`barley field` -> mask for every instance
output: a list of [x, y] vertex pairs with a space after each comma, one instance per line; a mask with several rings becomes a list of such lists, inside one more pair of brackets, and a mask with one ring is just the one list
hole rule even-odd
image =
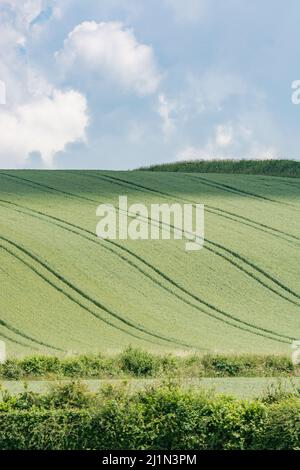
[[[26, 356], [36, 353], [62, 355], [76, 353], [118, 352], [130, 345], [154, 352], [170, 352], [178, 354], [217, 352], [230, 354], [257, 353], [290, 354], [292, 341], [300, 339], [300, 178], [229, 174], [132, 171], [58, 171], [0, 170], [0, 338], [6, 342], [8, 356]], [[129, 203], [201, 203], [205, 205], [205, 241], [203, 250], [189, 252], [184, 250], [184, 240], [100, 240], [96, 235], [96, 208], [101, 203], [118, 204], [119, 195], [127, 195]]]

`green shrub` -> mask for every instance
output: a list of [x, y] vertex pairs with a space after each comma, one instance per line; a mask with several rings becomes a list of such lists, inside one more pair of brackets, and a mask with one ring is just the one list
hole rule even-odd
[[10, 359], [5, 362], [5, 363], [0, 365], [0, 370], [1, 376], [3, 379], [12, 380], [18, 380], [22, 378], [25, 374], [23, 369], [19, 361], [14, 359]]
[[282, 402], [271, 405], [269, 408], [264, 431], [257, 446], [263, 449], [290, 450], [300, 450], [300, 399], [292, 397]]
[[158, 449], [242, 449], [253, 444], [255, 437], [260, 433], [264, 422], [265, 408], [263, 404], [240, 401], [230, 397], [222, 396], [214, 396], [206, 392], [185, 391], [175, 387], [169, 386], [139, 393], [145, 408], [145, 419], [148, 423], [147, 428], [153, 437], [148, 444], [151, 448]]
[[238, 376], [243, 370], [245, 366], [243, 360], [238, 357], [215, 356], [207, 355], [203, 359], [204, 368], [208, 371], [213, 372], [217, 375], [224, 377], [225, 376]]
[[86, 364], [80, 359], [82, 358], [70, 358], [62, 361], [61, 367], [62, 373], [63, 376], [72, 377], [72, 378], [83, 377], [88, 376], [88, 372], [86, 369]]
[[25, 390], [25, 391], [21, 393], [16, 396], [11, 396], [7, 395], [6, 399], [4, 400], [9, 407], [8, 409], [21, 410], [34, 410], [40, 408], [44, 406], [44, 399], [43, 395], [41, 395], [32, 391]]
[[52, 408], [56, 408], [60, 409], [67, 408], [85, 408], [89, 407], [93, 404], [94, 400], [93, 394], [89, 392], [88, 387], [81, 382], [76, 382], [72, 381], [72, 382], [64, 384], [59, 384], [51, 387], [49, 394], [46, 396], [46, 400], [44, 403], [47, 407]]
[[130, 347], [124, 351], [124, 353], [120, 357], [120, 361], [122, 370], [138, 377], [143, 376], [154, 376], [159, 370], [160, 362], [159, 358], [145, 351], [144, 351]]
[[88, 436], [90, 432], [91, 419], [89, 411], [79, 410], [50, 411], [42, 410], [37, 411], [16, 411], [9, 413], [0, 413], [0, 424], [1, 428], [0, 439], [0, 449], [3, 450], [62, 450], [66, 449], [70, 450], [87, 449], [89, 448]]
[[33, 376], [37, 377], [49, 374], [60, 374], [60, 362], [58, 358], [53, 356], [34, 356], [32, 357], [24, 358], [22, 361], [22, 368], [24, 376]]
[[265, 367], [275, 373], [285, 373], [289, 374], [293, 372], [294, 370], [294, 366], [291, 359], [287, 357], [281, 356], [267, 356], [266, 358]]

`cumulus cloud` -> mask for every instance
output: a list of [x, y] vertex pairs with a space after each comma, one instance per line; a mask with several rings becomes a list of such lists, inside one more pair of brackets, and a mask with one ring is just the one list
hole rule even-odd
[[188, 146], [178, 152], [177, 157], [178, 160], [203, 160], [245, 158], [261, 159], [268, 158], [276, 158], [276, 150], [274, 147], [266, 145], [256, 139], [254, 135], [253, 130], [239, 123], [234, 126], [231, 122], [215, 126], [213, 135], [203, 147]]
[[57, 52], [56, 56], [58, 61], [62, 66], [64, 70], [68, 70], [72, 68], [80, 67], [81, 73], [84, 69], [90, 72], [96, 73], [100, 77], [108, 79], [128, 90], [132, 90], [141, 95], [153, 94], [157, 89], [161, 78], [156, 63], [152, 47], [138, 42], [132, 30], [125, 29], [122, 23], [112, 22], [106, 22], [98, 23], [91, 21], [79, 24], [70, 32], [64, 43], [63, 49]]
[[60, 151], [63, 151], [68, 143], [85, 139], [85, 130], [88, 124], [87, 104], [85, 99], [80, 93], [73, 91], [62, 91], [54, 89], [50, 96], [44, 96], [21, 105], [10, 111], [0, 111], [0, 127], [1, 131], [0, 148], [0, 161], [2, 165], [9, 166], [20, 166], [26, 161], [26, 157], [34, 152], [40, 153], [43, 161], [47, 167], [52, 167], [55, 154]]
[[20, 54], [18, 46], [25, 47], [27, 39], [31, 34], [31, 24], [43, 10], [46, 3], [42, 0], [28, 0], [21, 2], [14, 0], [2, 0], [1, 5], [3, 14], [0, 20], [1, 33], [0, 40], [0, 46], [6, 53], [2, 55], [0, 65], [0, 77], [6, 89], [6, 100], [0, 107], [0, 166], [8, 168], [25, 166], [29, 162], [41, 163], [41, 166], [53, 167], [55, 154], [64, 150], [69, 143], [85, 140], [85, 132], [88, 125], [88, 111], [85, 97], [77, 91], [71, 90], [62, 90], [48, 82], [47, 77], [26, 62], [26, 54]]

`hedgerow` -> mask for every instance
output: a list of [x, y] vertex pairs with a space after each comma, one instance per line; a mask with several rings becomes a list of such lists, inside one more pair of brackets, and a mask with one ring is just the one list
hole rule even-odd
[[47, 356], [34, 356], [22, 359], [10, 359], [0, 366], [0, 379], [13, 380], [48, 377], [87, 378], [158, 377], [162, 376], [185, 377], [223, 377], [242, 376], [246, 377], [269, 376], [290, 376], [299, 374], [300, 366], [294, 366], [290, 358], [283, 356], [243, 355], [239, 356], [217, 355], [208, 354], [202, 356], [194, 354], [181, 357], [170, 355], [156, 355], [130, 347], [116, 357], [107, 357], [99, 355], [87, 355], [63, 358]]
[[229, 160], [197, 160], [176, 162], [154, 165], [142, 168], [140, 170], [159, 171], [186, 172], [217, 173], [246, 174], [251, 174], [287, 177], [300, 177], [300, 162], [293, 160], [280, 159], [252, 160]]
[[170, 450], [177, 449], [225, 449], [295, 449], [300, 447], [300, 399], [295, 396], [274, 404], [267, 404], [257, 400], [252, 402], [200, 391], [184, 390], [171, 384], [151, 388], [131, 394], [124, 389], [105, 389], [97, 394], [88, 393], [81, 384], [74, 382], [59, 387], [45, 395], [39, 395], [26, 392], [14, 397], [7, 394], [0, 405], [0, 449], [147, 449]]

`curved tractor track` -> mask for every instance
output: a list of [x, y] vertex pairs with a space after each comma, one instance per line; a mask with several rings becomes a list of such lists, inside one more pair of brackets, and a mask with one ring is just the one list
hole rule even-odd
[[[221, 257], [250, 277], [255, 280], [267, 289], [271, 291], [282, 298], [295, 305], [299, 306], [298, 300], [300, 299], [300, 295], [285, 285], [273, 276], [268, 273], [257, 265], [252, 262], [234, 251], [229, 249], [218, 243], [212, 241], [205, 237], [205, 245], [206, 249], [216, 255]], [[262, 275], [279, 287], [286, 293], [290, 294], [295, 297], [297, 301], [290, 299], [280, 292], [271, 287], [263, 281], [253, 274], [245, 269], [222, 253], [216, 251], [216, 248], [220, 249], [248, 266]], [[180, 198], [168, 193], [164, 193], [159, 191], [158, 193], [166, 197], [172, 197], [185, 202], [190, 202], [195, 204], [195, 202], [186, 199]], [[150, 188], [144, 187], [148, 191], [152, 191]], [[104, 176], [107, 178], [114, 179], [116, 178]], [[94, 176], [97, 178], [103, 178], [98, 176]], [[173, 229], [177, 228], [171, 225]], [[155, 194], [158, 191], [154, 190]], [[143, 186], [137, 185], [142, 188]], [[133, 185], [136, 186], [135, 182]]]
[[[179, 316], [185, 304], [201, 315], [205, 315], [214, 321], [225, 324], [238, 330], [279, 343], [288, 344], [297, 339], [293, 334], [293, 330], [287, 330], [289, 334], [284, 334], [266, 325], [258, 326], [249, 319], [244, 320], [208, 301], [180, 283], [136, 252], [115, 241], [98, 239], [95, 233], [80, 226], [28, 206], [17, 203], [1, 198], [0, 205], [4, 208], [51, 225], [83, 239], [88, 243], [92, 243], [100, 250], [106, 250], [119, 260], [138, 272], [143, 278], [179, 301], [175, 306]], [[93, 296], [86, 294], [82, 286], [76, 285], [38, 255], [17, 241], [7, 237], [0, 236], [0, 247], [37, 275], [46, 283], [79, 307], [87, 314], [92, 316], [123, 334], [139, 340], [154, 344], [166, 344], [196, 350], [209, 350], [204, 348], [200, 348], [188, 341], [182, 341], [178, 338], [164, 336], [155, 326], [154, 331], [116, 311]], [[239, 253], [211, 239], [205, 239], [205, 249], [214, 255], [224, 260], [240, 272], [256, 282], [270, 293], [293, 305], [299, 306], [300, 295], [272, 274]], [[206, 205], [206, 210], [216, 216], [225, 218], [282, 240], [291, 245], [299, 246], [300, 238], [285, 231], [281, 231], [235, 213]], [[154, 194], [169, 200], [171, 199], [196, 204], [193, 200], [168, 192], [160, 191], [148, 186], [106, 174], [91, 174], [87, 172], [81, 173], [75, 171], [67, 173], [82, 177], [80, 179], [91, 178], [128, 188], [147, 194]], [[45, 193], [61, 195], [79, 201], [100, 204], [99, 200], [93, 196], [75, 193], [46, 184], [10, 173], [0, 172], [1, 177], [13, 179], [17, 182]], [[0, 321], [0, 325], [20, 338], [13, 339], [7, 334], [1, 334], [8, 340], [26, 348], [36, 349], [41, 347], [56, 351], [66, 352], [49, 343], [45, 343], [8, 323]], [[243, 196], [278, 204], [279, 202], [243, 191]], [[65, 171], [60, 173], [64, 177], [57, 181], [63, 184]], [[157, 223], [162, 227], [166, 225], [157, 219]], [[191, 176], [200, 184], [207, 184]], [[232, 191], [233, 186], [224, 189]], [[169, 225], [174, 230], [178, 230], [175, 226]], [[184, 174], [184, 178], [190, 177]]]
[[[206, 238], [205, 241], [205, 246], [207, 250], [222, 258], [228, 262], [248, 276], [256, 281], [264, 287], [290, 303], [299, 306], [298, 300], [300, 299], [300, 295], [282, 283], [277, 279], [258, 266], [236, 252], [225, 247]], [[83, 196], [81, 196], [55, 188], [23, 178], [1, 172], [0, 175], [4, 175], [22, 181], [32, 186], [53, 191], [57, 193], [61, 194], [81, 200], [83, 200], [99, 204], [100, 200], [93, 199]], [[231, 256], [246, 265], [266, 278], [284, 291], [284, 294], [275, 289], [271, 287], [250, 271], [241, 266], [226, 255], [226, 254]], [[124, 182], [132, 186], [137, 186], [147, 191], [157, 193], [165, 197], [176, 197], [172, 194], [159, 191], [129, 182], [126, 179]], [[119, 178], [104, 175], [103, 176], [86, 175], [100, 179], [107, 178], [113, 180], [119, 180]], [[194, 201], [189, 200], [178, 197], [176, 199], [186, 202], [195, 203]], [[297, 299], [296, 301], [288, 298], [285, 294], [287, 293], [293, 296]], [[216, 250], [216, 248], [220, 249], [225, 252], [225, 255]], [[72, 173], [78, 174], [76, 171]], [[171, 226], [173, 229], [177, 227]], [[158, 220], [157, 222], [161, 224]]]
[[[108, 250], [125, 262], [136, 269], [155, 284], [188, 305], [207, 315], [236, 328], [242, 329], [252, 334], [258, 334], [267, 338], [282, 341], [289, 343], [285, 340], [294, 340], [295, 338], [278, 333], [272, 330], [263, 328], [242, 320], [204, 301], [187, 290], [153, 266], [147, 263], [141, 258], [131, 251], [112, 241], [108, 240], [101, 240], [104, 242], [110, 243], [125, 251], [142, 263], [149, 267], [165, 281], [170, 282], [170, 287], [167, 287], [148, 273], [143, 270], [135, 263], [131, 261], [111, 248], [101, 244], [93, 233], [75, 225], [67, 222], [32, 209], [26, 208], [34, 214], [28, 214], [27, 212], [14, 209], [26, 215], [29, 215], [51, 223], [76, 235], [80, 236], [102, 248]], [[175, 286], [182, 294], [186, 294], [193, 300], [195, 300], [203, 306], [210, 308], [214, 313], [214, 315], [201, 308], [172, 290]], [[10, 205], [22, 206], [6, 201], [0, 200]], [[74, 228], [89, 235], [89, 236], [74, 230]], [[237, 322], [237, 324], [228, 321], [228, 319]], [[266, 335], [266, 333], [275, 336], [276, 338]], [[244, 326], [254, 329], [253, 332]], [[86, 307], [79, 303], [82, 308]], [[215, 315], [220, 314], [221, 318]], [[40, 218], [44, 215], [45, 219]], [[59, 222], [64, 225], [56, 223]]]
[[[80, 289], [51, 267], [44, 261], [24, 247], [17, 243], [5, 237], [0, 236], [0, 239], [6, 242], [13, 247], [26, 255], [50, 273], [64, 285], [84, 299], [88, 301], [98, 308], [127, 326], [133, 329], [156, 339], [162, 340], [171, 343], [190, 348], [193, 348], [193, 346], [180, 341], [173, 338], [169, 338], [148, 330], [141, 325], [135, 323], [128, 319], [123, 315], [112, 310], [97, 300], [86, 294]], [[89, 309], [88, 309], [81, 303], [74, 299], [74, 295], [70, 295], [66, 290], [61, 288], [51, 281], [47, 277], [42, 274], [35, 268], [10, 250], [9, 250], [2, 245], [1, 247], [28, 267], [46, 282], [71, 300], [79, 305], [87, 311], [106, 323], [113, 327], [120, 329], [113, 324]], [[126, 330], [121, 330], [125, 333], [141, 339], [141, 338], [134, 335]], [[43, 345], [48, 347], [50, 346], [45, 344]]]

